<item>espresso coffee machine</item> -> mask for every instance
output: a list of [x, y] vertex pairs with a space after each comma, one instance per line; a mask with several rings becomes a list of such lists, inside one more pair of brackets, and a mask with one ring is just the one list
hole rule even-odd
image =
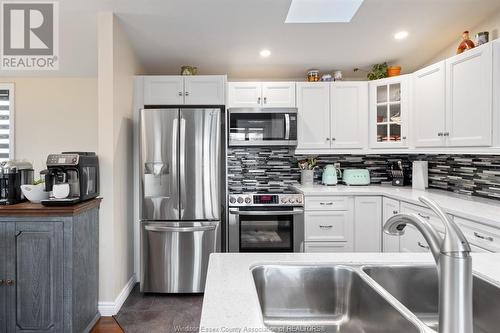
[[0, 166], [0, 205], [7, 205], [19, 203], [25, 200], [21, 190], [21, 185], [28, 185], [33, 184], [34, 178], [34, 171], [31, 163], [23, 161], [10, 160], [2, 163]]
[[[45, 178], [45, 189], [49, 194], [49, 199], [41, 201], [41, 203], [48, 206], [65, 205], [70, 205], [97, 197], [99, 194], [99, 169], [98, 158], [95, 153], [89, 152], [64, 152], [60, 154], [50, 154], [47, 159], [47, 169], [42, 172]], [[62, 197], [55, 192], [57, 187], [70, 187], [67, 196]]]

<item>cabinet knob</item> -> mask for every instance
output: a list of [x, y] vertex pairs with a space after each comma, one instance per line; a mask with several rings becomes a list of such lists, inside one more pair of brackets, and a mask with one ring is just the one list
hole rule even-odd
[[259, 105], [261, 102], [261, 97], [258, 97], [257, 102]]
[[0, 280], [0, 286], [4, 284], [5, 282], [5, 280], [1, 279]]
[[185, 96], [189, 96], [189, 92], [185, 92]]
[[335, 138], [331, 138], [332, 141], [335, 141], [337, 139]]
[[326, 141], [330, 141], [330, 138], [326, 138]]
[[451, 134], [448, 132], [444, 132], [443, 134], [444, 136], [448, 136]]
[[178, 92], [178, 95], [181, 96], [184, 94], [182, 92]]
[[264, 97], [263, 100], [264, 104], [267, 104], [267, 97]]
[[13, 280], [7, 279], [5, 282], [6, 285], [11, 286], [15, 284], [15, 281]]
[[403, 136], [402, 139], [405, 140], [406, 140], [406, 136]]
[[399, 213], [398, 212], [397, 210], [393, 210], [393, 213], [394, 215]]
[[443, 136], [443, 132], [438, 132], [437, 136], [438, 134], [438, 137], [442, 137]]

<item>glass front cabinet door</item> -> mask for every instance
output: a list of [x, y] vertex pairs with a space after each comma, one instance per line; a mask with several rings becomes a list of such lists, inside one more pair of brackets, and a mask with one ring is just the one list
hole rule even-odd
[[399, 148], [408, 146], [407, 133], [408, 126], [409, 96], [409, 77], [404, 75], [370, 82], [370, 146], [374, 148]]

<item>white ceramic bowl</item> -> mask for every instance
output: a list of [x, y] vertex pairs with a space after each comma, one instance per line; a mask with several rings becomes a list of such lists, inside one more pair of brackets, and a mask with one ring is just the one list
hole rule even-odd
[[40, 203], [41, 201], [49, 198], [49, 193], [45, 191], [44, 192], [45, 186], [45, 184], [41, 183], [43, 184], [33, 185], [21, 185], [21, 189], [23, 194], [30, 202], [35, 203]]

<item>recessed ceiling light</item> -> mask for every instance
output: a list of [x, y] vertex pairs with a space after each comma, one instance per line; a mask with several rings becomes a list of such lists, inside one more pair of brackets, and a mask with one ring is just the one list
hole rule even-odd
[[269, 57], [271, 55], [271, 51], [267, 49], [262, 50], [260, 52], [260, 56], [263, 57]]
[[406, 31], [401, 31], [399, 32], [398, 32], [394, 34], [394, 38], [397, 40], [402, 40], [408, 37], [409, 33]]
[[360, 7], [364, 0], [292, 0], [285, 23], [319, 23], [350, 22]]

